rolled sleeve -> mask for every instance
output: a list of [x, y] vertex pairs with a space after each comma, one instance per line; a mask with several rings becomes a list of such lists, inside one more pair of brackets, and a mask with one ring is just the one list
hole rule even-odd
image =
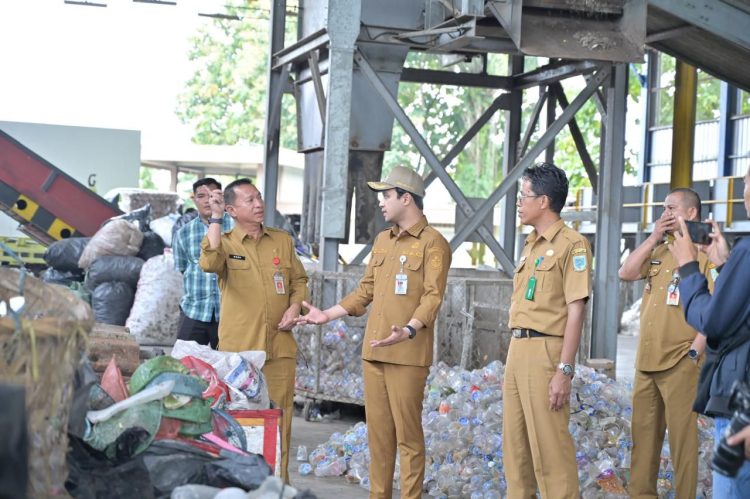
[[426, 262], [424, 270], [423, 293], [421, 298], [419, 304], [413, 314], [413, 318], [418, 320], [423, 323], [426, 327], [432, 327], [438, 315], [446, 287], [448, 271], [450, 267], [452, 256], [450, 249], [447, 245], [444, 240], [437, 240], [437, 245], [427, 249], [426, 254]]
[[211, 249], [209, 245], [208, 237], [206, 234], [201, 243], [201, 252], [199, 260], [199, 264], [202, 270], [205, 272], [215, 273], [219, 275], [224, 275], [226, 268], [226, 257], [224, 253], [222, 241], [220, 242], [219, 247], [215, 249]]

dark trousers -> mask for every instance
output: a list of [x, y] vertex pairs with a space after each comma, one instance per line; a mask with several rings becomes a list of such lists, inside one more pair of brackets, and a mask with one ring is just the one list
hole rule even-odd
[[192, 319], [187, 316], [180, 309], [180, 322], [177, 336], [179, 340], [194, 341], [202, 345], [210, 345], [212, 349], [217, 349], [218, 343], [218, 323], [212, 315], [212, 322], [205, 322]]

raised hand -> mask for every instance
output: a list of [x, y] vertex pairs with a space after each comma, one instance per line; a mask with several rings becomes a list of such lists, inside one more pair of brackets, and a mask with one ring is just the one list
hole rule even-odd
[[713, 231], [709, 236], [712, 242], [708, 245], [701, 246], [701, 250], [705, 252], [710, 262], [717, 266], [723, 265], [727, 261], [730, 251], [728, 243], [722, 234], [716, 221], [711, 219], [705, 221], [713, 226]]

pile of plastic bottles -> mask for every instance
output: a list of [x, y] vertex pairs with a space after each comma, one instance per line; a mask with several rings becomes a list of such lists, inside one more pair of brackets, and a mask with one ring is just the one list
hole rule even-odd
[[[507, 487], [504, 476], [502, 446], [502, 381], [505, 367], [498, 361], [493, 361], [484, 368], [468, 371], [441, 363], [432, 367], [426, 384], [423, 415], [426, 450], [425, 490], [433, 497], [462, 497], [492, 499], [506, 496]], [[570, 430], [574, 440], [582, 494], [584, 498], [607, 497], [627, 497], [626, 486], [629, 475], [631, 441], [630, 428], [632, 386], [628, 383], [617, 382], [587, 367], [578, 366], [571, 396]], [[343, 434], [335, 432], [326, 443], [319, 446], [309, 454], [309, 463], [305, 462], [317, 476], [342, 475], [368, 489], [368, 467], [367, 428], [364, 423], [359, 423]], [[713, 446], [712, 423], [702, 417], [699, 421], [700, 438], [699, 475], [699, 495], [711, 497], [710, 460]], [[671, 459], [665, 438], [658, 481], [659, 497], [674, 497]], [[393, 486], [398, 487], [398, 459]]]
[[317, 352], [320, 351], [320, 385], [318, 391], [330, 397], [341, 397], [361, 402], [364, 396], [361, 363], [361, 355], [362, 339], [361, 328], [349, 327], [344, 321], [339, 319], [322, 326], [320, 342], [314, 325], [295, 332], [300, 351], [296, 377], [296, 388], [315, 392]]

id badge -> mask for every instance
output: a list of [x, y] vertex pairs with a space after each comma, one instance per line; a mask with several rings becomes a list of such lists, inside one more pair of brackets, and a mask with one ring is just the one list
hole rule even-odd
[[406, 295], [408, 286], [408, 279], [407, 275], [403, 273], [395, 274], [395, 295]]
[[674, 284], [669, 284], [667, 291], [667, 295], [666, 304], [670, 306], [679, 306], [679, 298], [680, 294], [679, 287]]
[[286, 295], [285, 288], [285, 283], [283, 273], [276, 271], [273, 276], [275, 290], [277, 295]]

